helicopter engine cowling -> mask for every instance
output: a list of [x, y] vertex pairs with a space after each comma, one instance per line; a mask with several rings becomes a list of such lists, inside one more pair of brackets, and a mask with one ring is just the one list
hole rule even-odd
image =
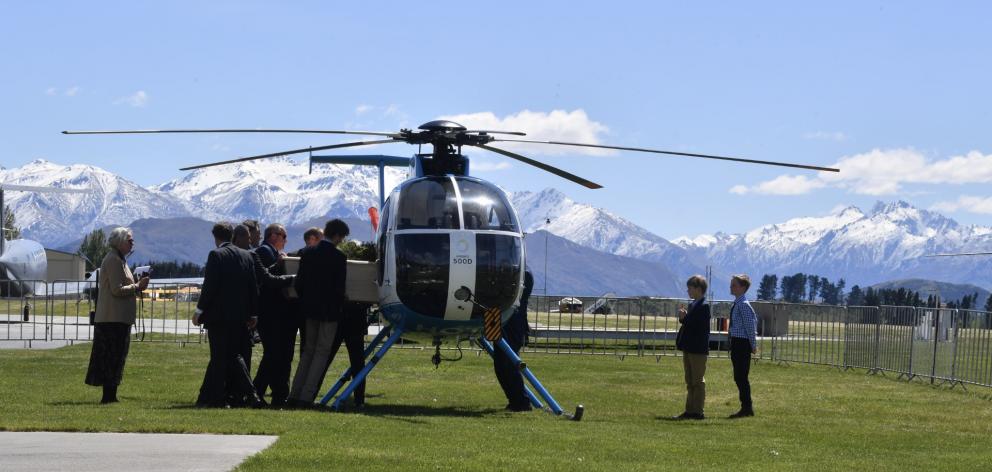
[[[487, 308], [498, 307], [504, 324], [517, 308], [522, 290], [524, 259], [523, 237], [514, 211], [504, 193], [493, 184], [468, 176], [431, 176], [405, 182], [393, 192], [384, 205], [377, 237], [380, 309], [386, 321], [408, 333], [419, 333], [431, 336], [477, 337], [481, 332], [483, 315]], [[474, 302], [457, 300], [454, 294], [462, 286], [471, 290]]]

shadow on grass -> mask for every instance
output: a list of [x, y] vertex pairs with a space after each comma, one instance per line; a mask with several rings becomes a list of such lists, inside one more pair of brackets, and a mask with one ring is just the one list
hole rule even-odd
[[360, 410], [345, 408], [341, 412], [362, 414], [370, 416], [389, 417], [396, 417], [400, 419], [405, 419], [419, 417], [450, 417], [479, 418], [498, 413], [505, 413], [504, 409], [500, 408], [476, 409], [457, 407], [434, 407], [418, 405], [368, 405]]

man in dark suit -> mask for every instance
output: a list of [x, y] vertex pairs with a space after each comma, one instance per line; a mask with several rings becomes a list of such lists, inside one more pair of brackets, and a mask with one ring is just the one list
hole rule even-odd
[[210, 358], [196, 406], [207, 407], [226, 407], [225, 385], [233, 383], [231, 390], [247, 397], [251, 406], [261, 406], [242, 355], [245, 344], [249, 343], [248, 330], [257, 323], [258, 295], [253, 258], [250, 253], [231, 244], [233, 228], [227, 223], [217, 223], [212, 230], [217, 248], [210, 252], [205, 269], [204, 279], [193, 323], [203, 323], [207, 328], [210, 351]]
[[[531, 410], [532, 408], [529, 398], [525, 394], [523, 378], [520, 369], [515, 366], [513, 361], [501, 351], [497, 349], [493, 358], [495, 375], [508, 401], [507, 410], [518, 412]], [[533, 276], [529, 270], [525, 270], [523, 290], [518, 308], [502, 328], [502, 336], [517, 354], [526, 343], [529, 330], [527, 318], [528, 303], [534, 283]]]
[[280, 224], [275, 223], [267, 226], [264, 232], [264, 242], [252, 252], [256, 263], [256, 274], [260, 276], [260, 313], [258, 327], [263, 347], [263, 355], [258, 367], [254, 381], [255, 387], [259, 395], [264, 397], [265, 390], [271, 386], [272, 391], [271, 406], [275, 408], [285, 406], [289, 392], [289, 380], [296, 339], [297, 325], [297, 318], [283, 294], [283, 289], [292, 284], [292, 276], [285, 275], [285, 267], [282, 262], [287, 235], [285, 228]]
[[683, 352], [683, 362], [687, 395], [684, 412], [673, 419], [689, 419], [700, 420], [704, 419], [705, 388], [705, 382], [704, 378], [709, 350], [710, 320], [710, 307], [705, 302], [705, 293], [708, 287], [708, 281], [702, 276], [696, 275], [689, 278], [687, 282], [687, 292], [692, 300], [687, 307], [679, 309], [679, 322], [681, 326], [676, 337], [676, 347]]
[[326, 223], [323, 239], [316, 246], [305, 248], [301, 251], [299, 268], [294, 285], [300, 299], [300, 309], [306, 319], [306, 346], [295, 374], [290, 395], [291, 405], [297, 407], [311, 407], [324, 378], [345, 300], [345, 288], [347, 264], [345, 255], [336, 247], [348, 236], [350, 231], [346, 223], [336, 218]]

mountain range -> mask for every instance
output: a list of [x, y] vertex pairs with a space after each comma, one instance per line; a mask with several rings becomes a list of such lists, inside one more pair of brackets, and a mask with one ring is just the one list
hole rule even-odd
[[[743, 234], [706, 234], [669, 241], [609, 211], [575, 201], [551, 188], [536, 192], [518, 192], [509, 194], [527, 236], [528, 257], [536, 277], [543, 278], [544, 245], [548, 245], [549, 288], [585, 295], [599, 295], [608, 291], [625, 294], [682, 295], [681, 283], [673, 283], [712, 267], [716, 296], [725, 295], [729, 273], [747, 272], [758, 278], [765, 273], [788, 274], [800, 272], [847, 280], [847, 286], [873, 284], [892, 279], [919, 278], [992, 286], [992, 273], [987, 273], [984, 258], [927, 258], [927, 253], [992, 251], [992, 227], [961, 225], [945, 216], [901, 202], [880, 203], [867, 212], [852, 206], [821, 216], [800, 218], [762, 226]], [[290, 249], [307, 226], [318, 226], [329, 217], [347, 218], [358, 240], [369, 236], [367, 209], [378, 204], [377, 169], [345, 165], [319, 165], [312, 167], [285, 157], [197, 170], [179, 179], [146, 188], [98, 167], [83, 165], [64, 166], [39, 159], [16, 169], [0, 169], [0, 183], [87, 189], [89, 194], [65, 194], [10, 192], [6, 196], [25, 237], [37, 239], [48, 247], [73, 249], [91, 229], [131, 224], [139, 241], [135, 257], [162, 260], [188, 260], [200, 264], [210, 244], [209, 221], [253, 218], [286, 223], [290, 233]], [[401, 171], [386, 168], [386, 191], [403, 179]], [[183, 243], [190, 232], [206, 233], [195, 237], [197, 244]], [[615, 288], [611, 280], [625, 281]]]
[[678, 238], [674, 242], [697, 256], [711, 261], [716, 265], [754, 274], [770, 273], [784, 275], [799, 272], [824, 276], [834, 280], [844, 278], [848, 283], [873, 284], [894, 279], [920, 278], [992, 287], [992, 272], [988, 271], [988, 259], [984, 257], [926, 257], [938, 253], [983, 252], [992, 250], [992, 228], [983, 226], [965, 226], [938, 213], [917, 208], [903, 201], [885, 203], [879, 202], [868, 213], [851, 206], [821, 217], [796, 218], [783, 223], [766, 225], [743, 234], [717, 234]]

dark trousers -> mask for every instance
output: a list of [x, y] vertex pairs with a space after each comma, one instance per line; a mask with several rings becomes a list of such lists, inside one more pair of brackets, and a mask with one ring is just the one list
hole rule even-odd
[[[365, 367], [364, 342], [364, 338], [367, 333], [367, 327], [363, 316], [362, 320], [350, 320], [343, 321], [340, 325], [331, 349], [331, 356], [328, 360], [328, 367], [343, 342], [346, 347], [350, 364], [350, 378], [352, 379]], [[365, 400], [365, 390], [366, 384], [364, 380], [354, 391], [353, 397], [356, 405], [363, 404]]]
[[262, 316], [259, 320], [258, 329], [262, 340], [263, 354], [258, 366], [254, 382], [255, 389], [261, 397], [269, 387], [272, 391], [272, 402], [277, 403], [285, 401], [289, 394], [289, 382], [296, 341], [297, 321], [295, 317], [286, 317], [279, 315]]
[[246, 346], [250, 344], [248, 338], [248, 330], [244, 321], [236, 322], [219, 321], [206, 323], [210, 352], [210, 358], [198, 398], [197, 404], [212, 406], [222, 406], [226, 401], [229, 393], [238, 396], [252, 397], [256, 394], [243, 355]]
[[[244, 389], [239, 387], [239, 379], [242, 375], [240, 369], [229, 369], [226, 383], [225, 392], [229, 403], [235, 405], [246, 401]], [[252, 353], [253, 347], [250, 330], [246, 330], [246, 338], [245, 342], [239, 344], [239, 354], [250, 378], [250, 372], [252, 364]]]
[[[494, 345], [494, 370], [498, 381], [511, 407], [522, 407], [530, 405], [530, 401], [524, 391], [524, 383], [521, 371], [509, 357], [498, 346]], [[511, 336], [505, 339], [515, 353], [519, 353], [522, 346], [524, 344], [523, 339], [517, 336]]]
[[741, 405], [741, 410], [749, 412], [753, 411], [751, 395], [751, 389], [749, 381], [749, 374], [751, 363], [752, 348], [749, 339], [733, 337], [731, 339], [731, 352], [730, 352], [733, 369], [734, 380], [739, 391], [739, 397]]

